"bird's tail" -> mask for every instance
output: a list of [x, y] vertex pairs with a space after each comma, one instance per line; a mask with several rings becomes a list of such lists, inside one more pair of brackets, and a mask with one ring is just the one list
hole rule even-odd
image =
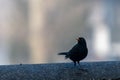
[[63, 53], [58, 53], [58, 55], [65, 55], [65, 59], [69, 58], [68, 57], [68, 52], [61, 52]]
[[61, 52], [63, 53], [58, 53], [58, 55], [67, 55], [67, 52]]

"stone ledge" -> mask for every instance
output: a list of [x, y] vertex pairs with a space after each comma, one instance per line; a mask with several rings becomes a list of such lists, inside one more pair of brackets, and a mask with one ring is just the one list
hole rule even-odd
[[4, 65], [0, 66], [0, 80], [120, 80], [120, 62], [118, 61], [110, 61], [106, 62], [81, 62], [79, 66], [74, 67], [73, 64], [74, 63], [61, 63], [45, 64], [29, 64], [13, 65]]

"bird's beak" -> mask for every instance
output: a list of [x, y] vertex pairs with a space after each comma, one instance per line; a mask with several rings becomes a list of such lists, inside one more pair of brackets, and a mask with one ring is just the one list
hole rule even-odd
[[80, 38], [76, 38], [77, 42], [79, 39]]

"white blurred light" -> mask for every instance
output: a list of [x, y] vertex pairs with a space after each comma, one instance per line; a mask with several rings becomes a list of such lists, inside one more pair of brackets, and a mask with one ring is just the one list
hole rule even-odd
[[104, 18], [105, 20], [106, 9], [104, 5], [100, 3], [97, 3], [94, 7], [93, 5], [93, 10], [91, 16], [90, 15], [90, 20], [89, 21], [93, 28], [93, 46], [95, 53], [98, 57], [104, 59], [102, 58], [106, 58], [107, 54], [109, 53], [110, 47], [110, 30], [108, 25], [106, 23], [105, 25]]

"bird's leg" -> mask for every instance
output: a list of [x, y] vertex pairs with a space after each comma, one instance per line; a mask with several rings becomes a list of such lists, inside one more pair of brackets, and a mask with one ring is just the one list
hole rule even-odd
[[76, 66], [76, 61], [74, 61], [74, 66]]
[[78, 65], [80, 65], [80, 63], [81, 62], [77, 61]]

